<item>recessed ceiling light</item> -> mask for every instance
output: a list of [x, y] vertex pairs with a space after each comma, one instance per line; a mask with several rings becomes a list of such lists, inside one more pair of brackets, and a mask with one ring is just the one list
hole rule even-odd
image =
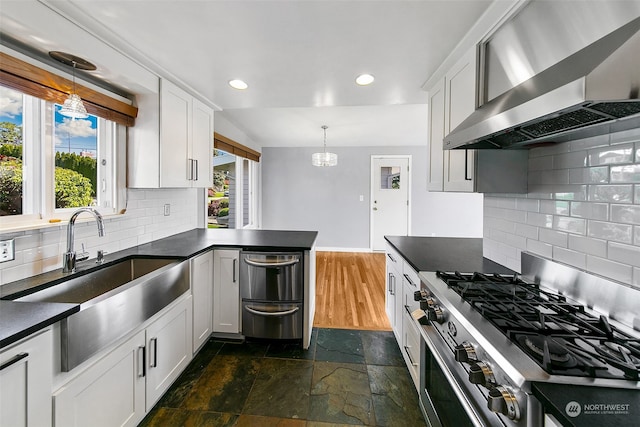
[[374, 76], [373, 76], [369, 74], [363, 74], [358, 76], [355, 80], [357, 84], [362, 86], [371, 84], [374, 80]]
[[244, 90], [248, 88], [248, 84], [243, 81], [238, 79], [233, 79], [235, 80], [231, 80], [228, 82], [230, 86], [236, 89], [240, 90]]

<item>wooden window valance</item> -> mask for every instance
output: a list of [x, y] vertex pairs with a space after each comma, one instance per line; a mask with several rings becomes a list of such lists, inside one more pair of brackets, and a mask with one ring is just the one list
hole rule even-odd
[[214, 147], [221, 150], [231, 154], [252, 160], [258, 162], [260, 158], [261, 154], [260, 153], [234, 141], [224, 136], [214, 132]]
[[[0, 53], [0, 84], [29, 95], [52, 102], [63, 104], [68, 95], [72, 91], [73, 85], [72, 81], [1, 52]], [[133, 106], [81, 85], [76, 82], [75, 88], [77, 93], [81, 98], [88, 113], [104, 118], [129, 127], [134, 125], [139, 110]]]

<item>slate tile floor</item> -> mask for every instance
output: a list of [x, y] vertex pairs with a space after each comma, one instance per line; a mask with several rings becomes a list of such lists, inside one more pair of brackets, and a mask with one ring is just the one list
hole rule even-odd
[[392, 332], [366, 331], [335, 329], [314, 329], [309, 350], [304, 350], [296, 343], [285, 343], [248, 342], [241, 344], [210, 340], [194, 359], [176, 382], [141, 423], [143, 427], [202, 426], [242, 426], [320, 427], [354, 425], [379, 426], [424, 426], [425, 422], [420, 411], [417, 394]]

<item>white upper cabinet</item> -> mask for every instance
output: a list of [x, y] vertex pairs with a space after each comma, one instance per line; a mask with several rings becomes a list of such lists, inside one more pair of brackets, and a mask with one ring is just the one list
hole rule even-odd
[[137, 98], [139, 109], [139, 116], [136, 120], [136, 124], [129, 132], [128, 157], [128, 188], [186, 188], [191, 187], [204, 188], [212, 186], [213, 182], [212, 160], [213, 156], [213, 110], [209, 107], [169, 81], [161, 79], [158, 93], [144, 95]]
[[[476, 49], [475, 46], [466, 54], [460, 60], [445, 76], [445, 135], [452, 131], [463, 121], [475, 111], [476, 105], [477, 82]], [[474, 184], [473, 180], [474, 172], [475, 150], [447, 150], [444, 156], [444, 174], [443, 187], [444, 191], [465, 191], [470, 192], [474, 190]], [[442, 146], [442, 140], [439, 145]]]
[[435, 83], [429, 90], [429, 162], [428, 191], [464, 192], [494, 192], [525, 193], [527, 188], [527, 166], [528, 152], [524, 150], [443, 150], [443, 138], [452, 131], [475, 111], [477, 103], [477, 47], [473, 46], [451, 68], [442, 79]]

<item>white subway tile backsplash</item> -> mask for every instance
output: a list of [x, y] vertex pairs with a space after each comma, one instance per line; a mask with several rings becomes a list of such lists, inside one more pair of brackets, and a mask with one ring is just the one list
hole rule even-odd
[[640, 247], [636, 246], [626, 245], [618, 243], [612, 242], [608, 242], [608, 258], [612, 260], [631, 265], [638, 267], [640, 267]]
[[554, 200], [544, 200], [540, 202], [540, 213], [550, 214], [565, 215], [569, 215], [570, 211], [570, 202], [566, 201]]
[[594, 273], [626, 283], [631, 283], [632, 277], [632, 267], [628, 265], [589, 255], [587, 255], [587, 270]]
[[527, 224], [534, 226], [540, 227], [551, 228], [553, 227], [553, 215], [549, 214], [545, 214], [532, 212], [527, 212]]
[[568, 235], [568, 248], [573, 250], [587, 254], [594, 255], [599, 257], [606, 258], [607, 254], [607, 241], [578, 235]]
[[633, 185], [606, 185], [589, 185], [588, 201], [599, 201], [613, 203], [628, 202], [632, 202], [633, 198]]
[[562, 169], [577, 168], [584, 167], [588, 165], [588, 151], [575, 151], [577, 152], [572, 152], [560, 154], [553, 156], [553, 168], [556, 170]]
[[609, 173], [609, 166], [600, 166], [596, 167], [580, 168], [573, 169], [569, 169], [569, 184], [585, 184], [608, 183], [610, 178]]
[[634, 164], [636, 165], [613, 166], [611, 167], [610, 176], [610, 183], [640, 183], [640, 164]]
[[541, 201], [533, 199], [517, 198], [516, 201], [516, 209], [525, 211], [534, 212], [539, 212], [540, 208]]
[[553, 247], [553, 259], [560, 262], [574, 266], [581, 269], [586, 269], [586, 259], [587, 255], [583, 253], [576, 251], [558, 247]]
[[[520, 263], [512, 258], [519, 255], [524, 242], [527, 251], [582, 268], [594, 273], [640, 287], [640, 128], [627, 131], [568, 142], [529, 150], [529, 192], [525, 197], [521, 195], [492, 195], [490, 203], [485, 202], [485, 256], [509, 266]], [[525, 213], [525, 217], [513, 215], [513, 211]]]
[[588, 157], [590, 166], [632, 163], [634, 161], [633, 144], [623, 145], [612, 146], [590, 150]]
[[616, 222], [631, 224], [640, 224], [640, 206], [636, 205], [611, 205], [611, 221]]
[[552, 258], [552, 245], [542, 242], [537, 240], [527, 239], [527, 251], [543, 256], [543, 257]]
[[605, 221], [609, 219], [609, 205], [605, 203], [576, 202], [575, 202], [571, 202], [571, 216], [576, 217], [599, 220]]
[[577, 151], [581, 150], [609, 145], [610, 138], [609, 135], [600, 135], [592, 137], [568, 142], [571, 151]]
[[565, 216], [554, 216], [554, 229], [564, 231], [569, 233], [586, 234], [586, 220], [584, 219]]
[[632, 226], [630, 225], [619, 224], [608, 222], [588, 220], [588, 230], [587, 234], [588, 236], [600, 239], [617, 241], [624, 243], [632, 243]]
[[558, 246], [566, 248], [568, 245], [568, 234], [564, 232], [554, 230], [544, 229], [539, 229], [539, 240], [542, 242], [548, 243], [554, 246]]
[[[197, 227], [197, 192], [187, 189], [131, 190], [127, 191], [128, 206], [126, 213], [121, 216], [105, 219], [105, 237], [98, 237], [95, 221], [90, 215], [79, 216], [75, 230], [75, 249], [80, 250], [83, 243], [93, 259], [98, 249], [103, 249], [109, 252], [113, 252], [193, 229]], [[16, 260], [0, 264], [0, 285], [59, 268], [62, 264], [62, 254], [66, 248], [67, 224], [45, 228], [41, 230], [32, 230], [9, 234], [16, 240]], [[170, 216], [164, 217], [163, 203], [171, 203], [172, 211]]]

